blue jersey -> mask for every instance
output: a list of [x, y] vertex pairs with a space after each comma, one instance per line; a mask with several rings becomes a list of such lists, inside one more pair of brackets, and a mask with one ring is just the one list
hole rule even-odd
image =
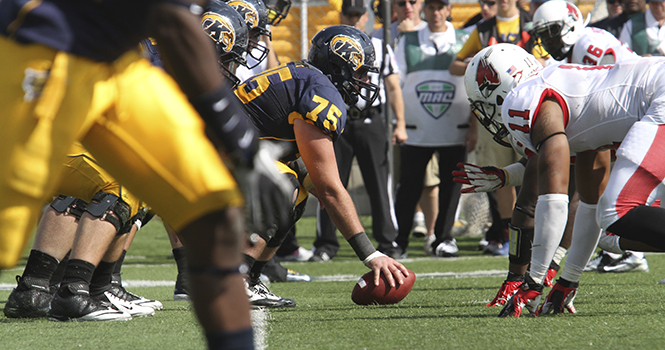
[[143, 49], [145, 54], [152, 64], [157, 67], [163, 68], [163, 66], [156, 44], [152, 39], [148, 38], [141, 41], [141, 45]]
[[[346, 123], [346, 108], [341, 95], [329, 79], [318, 70], [305, 61], [287, 63], [254, 76], [250, 78], [236, 88], [235, 93], [243, 104], [252, 120], [258, 129], [260, 138], [264, 138], [290, 142], [294, 145], [293, 149], [297, 152], [293, 127], [294, 119], [302, 119], [315, 125], [335, 141], [340, 137]], [[293, 158], [296, 152], [285, 157], [285, 159]]]
[[147, 37], [147, 16], [150, 6], [159, 0], [44, 0], [40, 1], [20, 0], [0, 0], [0, 34], [13, 39], [20, 43], [38, 43], [62, 51], [104, 62], [113, 61], [126, 51], [137, 47], [140, 40]]

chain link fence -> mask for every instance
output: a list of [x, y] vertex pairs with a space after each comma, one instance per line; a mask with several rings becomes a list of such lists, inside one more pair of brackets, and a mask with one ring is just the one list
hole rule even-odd
[[[311, 38], [321, 29], [331, 25], [339, 24], [339, 16], [342, 0], [295, 0], [287, 17], [277, 26], [272, 28], [274, 49], [281, 63], [302, 59], [306, 57]], [[478, 0], [452, 0], [452, 23], [455, 28], [461, 28], [464, 23], [480, 11]], [[575, 2], [585, 16], [595, 8], [594, 14], [602, 15], [607, 13], [604, 4], [604, 0], [584, 0]], [[366, 32], [382, 27], [380, 22], [374, 18], [374, 14], [370, 11], [370, 20]], [[528, 9], [529, 3], [525, 1], [524, 8]]]

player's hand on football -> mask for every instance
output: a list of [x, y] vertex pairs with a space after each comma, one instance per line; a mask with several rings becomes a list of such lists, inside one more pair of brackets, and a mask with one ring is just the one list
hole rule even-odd
[[492, 166], [480, 167], [476, 165], [468, 163], [458, 163], [457, 166], [463, 170], [456, 170], [452, 172], [454, 182], [455, 182], [471, 186], [462, 189], [461, 193], [468, 193], [491, 192], [496, 190], [505, 186], [506, 182], [506, 172], [501, 168]]
[[549, 293], [545, 301], [540, 308], [538, 312], [539, 315], [543, 315], [552, 313], [555, 314], [563, 313], [564, 309], [569, 311], [570, 313], [575, 314], [576, 312], [573, 302], [577, 292], [578, 282], [570, 282], [561, 278], [560, 278]]
[[391, 287], [396, 287], [396, 283], [400, 284], [400, 285], [404, 283], [404, 278], [409, 275], [408, 269], [400, 263], [389, 257], [382, 254], [382, 255], [373, 259], [366, 264], [368, 267], [374, 271], [374, 285], [378, 287], [381, 274], [382, 272], [386, 277]]
[[543, 285], [533, 281], [527, 274], [525, 281], [520, 287], [519, 289], [505, 305], [497, 317], [520, 317], [524, 306], [532, 314], [536, 316], [538, 315], [538, 307], [542, 295]]
[[261, 140], [257, 151], [253, 158], [251, 166], [237, 168], [235, 176], [244, 194], [246, 205], [246, 213], [250, 232], [265, 232], [289, 225], [289, 215], [293, 210], [294, 203], [293, 198], [295, 189], [287, 177], [278, 170], [274, 161], [279, 158], [283, 152], [282, 146], [265, 140]]

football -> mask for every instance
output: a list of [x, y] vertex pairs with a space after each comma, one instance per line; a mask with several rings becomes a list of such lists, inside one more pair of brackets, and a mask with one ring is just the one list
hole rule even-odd
[[352, 294], [352, 299], [356, 304], [360, 305], [381, 304], [379, 305], [394, 304], [400, 302], [411, 290], [415, 282], [415, 273], [409, 270], [409, 276], [405, 278], [404, 283], [393, 288], [389, 285], [388, 280], [382, 272], [378, 287], [374, 285], [374, 272], [370, 271], [363, 275], [355, 285]]

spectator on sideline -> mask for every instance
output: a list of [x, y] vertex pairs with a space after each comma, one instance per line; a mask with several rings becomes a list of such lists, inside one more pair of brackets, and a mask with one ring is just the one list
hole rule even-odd
[[[465, 145], [469, 120], [469, 107], [463, 88], [463, 80], [450, 74], [448, 67], [468, 36], [467, 32], [455, 29], [447, 19], [450, 15], [452, 6], [445, 0], [425, 0], [424, 12], [427, 25], [418, 31], [402, 34], [396, 52], [404, 98], [408, 140], [400, 146], [400, 177], [395, 202], [395, 210], [398, 222], [399, 233], [397, 241], [403, 255], [407, 252], [414, 211], [421, 194], [426, 167], [434, 152], [439, 152], [440, 183], [439, 188], [439, 209], [435, 229], [437, 240], [436, 255], [445, 257], [456, 256], [458, 249], [455, 241], [451, 234], [455, 214], [460, 195], [460, 185], [453, 183], [451, 173], [457, 163], [464, 160], [466, 155]], [[454, 95], [446, 92], [452, 90], [457, 91]]]
[[[406, 32], [410, 32], [420, 30], [426, 26], [425, 22], [421, 20], [420, 16], [423, 0], [392, 0], [391, 2], [393, 11], [397, 16], [397, 20], [391, 23], [390, 34], [391, 32], [391, 37], [390, 46], [395, 48], [400, 35]], [[383, 39], [383, 29], [379, 28], [369, 35], [379, 39]]]
[[620, 0], [623, 6], [623, 12], [614, 17], [608, 17], [602, 20], [590, 24], [589, 26], [600, 28], [612, 33], [618, 39], [625, 23], [629, 18], [631, 16], [638, 13], [644, 13], [646, 10], [646, 0]]
[[606, 18], [612, 18], [616, 17], [622, 13], [623, 11], [623, 3], [619, 0], [605, 0], [606, 6], [608, 13], [608, 17]]
[[665, 0], [653, 0], [648, 3], [648, 8], [642, 13], [636, 13], [631, 15], [622, 28], [619, 40], [627, 45], [636, 53], [642, 56], [665, 55], [665, 29], [663, 26], [665, 23]]
[[474, 31], [477, 25], [494, 17], [497, 13], [497, 4], [495, 0], [480, 0], [479, 3], [481, 10], [479, 13], [467, 21], [461, 28], [470, 33]]

